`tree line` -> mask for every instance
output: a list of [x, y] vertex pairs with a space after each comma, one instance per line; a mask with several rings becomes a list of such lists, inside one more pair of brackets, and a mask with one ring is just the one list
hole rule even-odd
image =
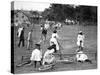
[[85, 6], [81, 5], [77, 6], [73, 5], [57, 4], [51, 4], [50, 7], [45, 9], [42, 13], [43, 18], [46, 19], [53, 21], [58, 21], [62, 22], [66, 20], [65, 19], [77, 20], [78, 21], [82, 22], [86, 21], [91, 22], [97, 22], [97, 7], [95, 6]]

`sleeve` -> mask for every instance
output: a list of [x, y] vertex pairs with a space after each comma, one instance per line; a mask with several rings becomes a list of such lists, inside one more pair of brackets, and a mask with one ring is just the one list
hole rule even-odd
[[33, 50], [30, 58], [30, 60], [33, 60], [34, 55], [34, 51]]
[[19, 28], [17, 34], [18, 37], [20, 37], [21, 32], [21, 28]]
[[50, 53], [53, 53], [54, 51], [54, 49], [50, 50]]
[[42, 26], [40, 30], [43, 30], [43, 28]]
[[40, 56], [42, 59], [42, 48], [40, 51]]
[[58, 34], [56, 34], [56, 37], [59, 38]]

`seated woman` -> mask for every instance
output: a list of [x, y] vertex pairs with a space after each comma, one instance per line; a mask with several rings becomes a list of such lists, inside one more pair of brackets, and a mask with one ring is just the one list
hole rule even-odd
[[50, 64], [54, 61], [55, 57], [55, 56], [51, 54], [54, 53], [54, 49], [53, 46], [49, 46], [51, 47], [48, 47], [46, 52], [45, 52], [43, 57], [43, 61], [42, 65], [49, 64]]
[[81, 63], [86, 62], [92, 63], [91, 59], [90, 61], [88, 57], [85, 53], [82, 52], [84, 51], [78, 50], [76, 56], [76, 60], [79, 62], [83, 62]]

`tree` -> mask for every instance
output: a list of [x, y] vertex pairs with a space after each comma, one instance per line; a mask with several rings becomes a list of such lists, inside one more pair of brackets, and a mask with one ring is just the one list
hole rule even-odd
[[68, 19], [77, 20], [81, 22], [84, 21], [97, 21], [97, 7], [93, 6], [84, 6], [80, 5], [78, 6], [72, 5], [58, 4], [51, 4], [51, 6], [49, 8], [45, 9], [45, 10], [42, 14], [44, 18], [49, 20], [58, 21], [62, 22], [66, 20], [64, 19]]

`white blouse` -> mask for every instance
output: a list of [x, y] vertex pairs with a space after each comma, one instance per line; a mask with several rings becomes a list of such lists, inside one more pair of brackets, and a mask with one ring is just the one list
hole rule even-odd
[[88, 59], [88, 56], [85, 54], [83, 53], [79, 53], [76, 55], [77, 61], [79, 61], [77, 60], [84, 61]]
[[32, 51], [32, 54], [30, 60], [37, 61], [41, 61], [42, 56], [42, 52], [40, 50], [36, 49]]

